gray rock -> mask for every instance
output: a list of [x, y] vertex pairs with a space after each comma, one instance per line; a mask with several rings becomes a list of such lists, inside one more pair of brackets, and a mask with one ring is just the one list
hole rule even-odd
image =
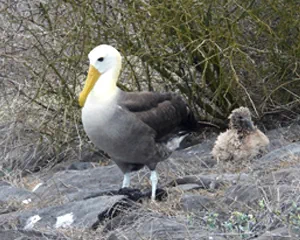
[[154, 216], [148, 215], [140, 218], [131, 225], [121, 229], [118, 229], [111, 233], [108, 239], [115, 240], [136, 239], [171, 240], [183, 240], [190, 239], [205, 240], [209, 239], [216, 240], [223, 240], [226, 238], [223, 238], [198, 227], [189, 226], [189, 223], [180, 219], [170, 217], [162, 216]]
[[181, 173], [181, 175], [189, 174], [196, 174], [202, 171], [200, 170], [213, 168], [217, 163], [213, 158], [211, 154], [211, 150], [213, 145], [213, 141], [211, 140], [207, 140], [197, 145], [178, 151], [173, 152], [168, 161], [172, 164], [172, 168], [176, 169], [177, 171]]
[[241, 209], [249, 207], [253, 207], [258, 206], [257, 202], [262, 199], [262, 195], [257, 185], [251, 184], [240, 184], [231, 187], [225, 192], [225, 196], [223, 202], [224, 204], [229, 205], [233, 208], [237, 208]]
[[291, 142], [295, 142], [300, 141], [300, 137], [299, 135], [300, 129], [300, 125], [296, 124], [293, 124], [287, 127], [278, 128], [273, 130], [268, 131], [266, 134], [269, 137], [270, 141], [270, 150], [273, 150], [279, 147], [282, 147], [287, 145], [291, 143]]
[[5, 214], [19, 210], [21, 206], [20, 202], [9, 201], [5, 202], [7, 201], [0, 201], [0, 215], [3, 214]]
[[260, 236], [252, 240], [299, 240], [300, 237], [299, 234], [296, 234], [293, 232], [284, 227], [280, 228], [279, 228], [272, 231], [268, 231], [263, 234]]
[[195, 184], [191, 183], [192, 184], [181, 184], [177, 186], [178, 189], [182, 191], [187, 191], [201, 188], [199, 184]]
[[102, 161], [107, 161], [108, 159], [108, 158], [104, 153], [104, 152], [99, 150], [99, 151], [92, 150], [87, 147], [89, 146], [87, 146], [82, 150], [80, 160], [82, 162], [87, 162], [91, 163], [92, 162], [96, 163]]
[[297, 185], [300, 183], [299, 174], [300, 176], [300, 171], [299, 167], [291, 167], [293, 168], [280, 169], [282, 170], [275, 171], [262, 178], [262, 182], [265, 184], [273, 185], [286, 184]]
[[0, 239], [3, 240], [15, 240], [13, 239], [20, 240], [65, 240], [66, 238], [59, 234], [56, 234], [52, 232], [54, 231], [48, 233], [31, 230], [30, 231], [22, 230], [0, 230]]
[[224, 198], [222, 201], [225, 204], [229, 206], [233, 209], [233, 208], [238, 209], [242, 211], [250, 207], [254, 209], [259, 209], [260, 207], [258, 203], [263, 199], [267, 199], [268, 205], [273, 207], [275, 209], [281, 210], [280, 207], [281, 205], [283, 207], [291, 204], [300, 194], [300, 190], [288, 184], [282, 184], [278, 185], [274, 184], [263, 184], [258, 185], [252, 184], [239, 184], [235, 186], [232, 186], [226, 190]]
[[37, 197], [31, 192], [25, 189], [15, 187], [11, 185], [7, 184], [1, 184], [0, 187], [0, 202], [2, 202], [2, 204], [10, 202], [10, 201], [21, 202], [24, 200], [29, 199], [33, 199]]
[[62, 205], [32, 210], [22, 211], [24, 212], [18, 212], [8, 215], [0, 215], [0, 223], [8, 226], [8, 222], [16, 222], [20, 229], [29, 230], [35, 229], [36, 230], [47, 228], [48, 229], [65, 228], [69, 227], [74, 228], [88, 228], [92, 227], [94, 223], [98, 221], [98, 215], [105, 212], [116, 203], [121, 201], [125, 199], [125, 196], [102, 196], [85, 200], [67, 203]]
[[300, 142], [296, 142], [296, 143], [291, 144], [277, 149], [272, 151], [260, 158], [255, 160], [253, 163], [253, 169], [257, 171], [262, 171], [262, 173], [267, 170], [274, 168], [277, 166], [280, 166], [280, 163], [285, 162], [292, 161], [296, 158], [300, 158]]
[[192, 184], [196, 184], [200, 187], [198, 188], [207, 189], [216, 189], [220, 187], [221, 185], [220, 181], [216, 180], [216, 177], [211, 175], [189, 175], [191, 176], [186, 176], [179, 178], [176, 179], [169, 183], [169, 185], [173, 185]]
[[253, 177], [248, 174], [244, 173], [233, 174], [229, 173], [224, 173], [226, 174], [209, 174], [224, 184], [231, 184], [246, 183], [254, 180]]
[[267, 201], [267, 205], [272, 209], [276, 209], [282, 213], [294, 203], [298, 201], [300, 190], [288, 184], [274, 185], [266, 185], [242, 184], [238, 184], [240, 185], [230, 187], [225, 193], [225, 196], [222, 200], [223, 205], [228, 207], [228, 209], [233, 209], [237, 211], [247, 211], [249, 208], [258, 210], [262, 207], [258, 203], [263, 200]]
[[109, 235], [107, 239], [108, 240], [119, 240], [119, 238], [113, 233]]
[[123, 178], [123, 174], [116, 165], [111, 166], [101, 167], [79, 171], [75, 170], [68, 170], [59, 172], [55, 174], [45, 183], [34, 192], [42, 199], [46, 198], [49, 199], [55, 199], [59, 196], [68, 201], [72, 201], [81, 200], [91, 196], [103, 195], [109, 191], [119, 189], [121, 186]]
[[[228, 173], [220, 174], [221, 170], [217, 169], [216, 161], [211, 157], [212, 140], [204, 141], [198, 145], [174, 152], [169, 159], [159, 164], [158, 169], [160, 176], [159, 184], [177, 188], [183, 191], [187, 191], [201, 188], [202, 195], [185, 193], [181, 198], [180, 203], [182, 209], [191, 213], [184, 213], [171, 217], [158, 213], [156, 205], [152, 211], [142, 203], [134, 204], [125, 209], [121, 208], [120, 213], [101, 220], [100, 215], [106, 216], [107, 210], [120, 201], [128, 201], [126, 197], [118, 195], [108, 196], [111, 191], [117, 192], [122, 183], [123, 175], [116, 165], [95, 168], [91, 163], [79, 162], [73, 164], [67, 163], [64, 167], [69, 166], [67, 170], [49, 174], [48, 179], [33, 193], [24, 189], [17, 188], [0, 181], [0, 206], [10, 201], [18, 201], [19, 205], [12, 205], [0, 212], [0, 239], [60, 239], [60, 235], [56, 235], [56, 227], [67, 227], [85, 229], [104, 223], [102, 227], [106, 239], [114, 240], [137, 239], [205, 239], [222, 240], [229, 237], [219, 229], [211, 229], [210, 233], [207, 225], [202, 218], [209, 212], [216, 212], [221, 213], [217, 220], [222, 223], [230, 218], [231, 210], [247, 213], [250, 207], [256, 214], [257, 220], [261, 222], [261, 229], [256, 228], [257, 233], [269, 229], [275, 229], [260, 236], [255, 240], [278, 239], [299, 239], [285, 228], [277, 228], [284, 225], [279, 220], [269, 223], [263, 212], [261, 216], [257, 211], [260, 207], [258, 202], [265, 198], [269, 208], [277, 210], [286, 216], [291, 213], [295, 213], [295, 203], [299, 203], [299, 194], [298, 187], [300, 182], [298, 166], [290, 167], [289, 163], [291, 159], [298, 159], [300, 155], [300, 142], [290, 144], [283, 133], [280, 138], [271, 140], [273, 150], [261, 158], [253, 161], [248, 173], [234, 174]], [[133, 186], [139, 188], [149, 188], [148, 178], [150, 170], [144, 169], [136, 173], [132, 174]], [[18, 207], [22, 201], [32, 199], [32, 204], [27, 209], [20, 211]], [[224, 195], [217, 198], [206, 196], [205, 191], [217, 191]], [[166, 204], [156, 202], [163, 207], [164, 211], [168, 211]], [[44, 229], [49, 229], [49, 233], [43, 233]], [[7, 230], [12, 228], [24, 230]], [[65, 217], [65, 223], [61, 220]]]
[[194, 166], [191, 168], [187, 168], [188, 170], [199, 169], [195, 167], [207, 168], [211, 168], [214, 167], [217, 163], [217, 161], [213, 159], [212, 155], [211, 154], [211, 150], [213, 146], [214, 141], [212, 140], [206, 140], [199, 144], [182, 150], [173, 152], [170, 158], [172, 162], [185, 165], [188, 167], [190, 164]]
[[288, 184], [280, 184], [282, 185], [264, 187], [263, 189], [269, 200], [271, 205], [273, 205], [274, 209], [278, 209], [282, 204], [282, 207], [289, 205], [290, 205], [294, 202], [296, 203], [299, 196], [300, 192], [299, 188], [292, 186]]
[[90, 162], [74, 162], [76, 163], [72, 163], [68, 168], [68, 170], [84, 170], [92, 168], [94, 168], [94, 165]]
[[269, 152], [274, 150], [285, 146], [289, 144], [290, 143], [286, 140], [282, 138], [280, 139], [271, 139], [270, 142], [268, 149]]
[[0, 181], [0, 187], [5, 186], [10, 186], [12, 185], [4, 181]]
[[[115, 217], [108, 220], [105, 224], [103, 230], [103, 232], [107, 233], [116, 229], [121, 228], [125, 228], [132, 225], [133, 224], [142, 216], [143, 212], [139, 209], [138, 210], [137, 208], [132, 210], [124, 212], [121, 214]], [[148, 213], [144, 213], [145, 215]]]
[[189, 184], [196, 184], [200, 187], [197, 188], [212, 189], [217, 189], [227, 184], [236, 184], [241, 182], [245, 182], [249, 181], [250, 177], [248, 174], [243, 173], [241, 174], [210, 174], [202, 175], [204, 174], [195, 175], [183, 176], [185, 177], [178, 178], [170, 182], [168, 185], [172, 185], [176, 184], [180, 185]]
[[270, 202], [273, 206], [272, 207], [281, 211], [290, 211], [293, 210], [288, 208], [294, 204], [300, 204], [299, 199], [300, 191], [299, 187], [298, 187], [300, 183], [299, 174], [300, 173], [299, 166], [292, 167], [275, 171], [262, 178], [261, 179], [261, 185], [265, 186], [263, 189]]
[[215, 203], [214, 199], [206, 196], [191, 194], [185, 194], [181, 199], [181, 205], [183, 209], [183, 210], [191, 212], [196, 212], [205, 210], [209, 211], [211, 209], [216, 207], [216, 203]]

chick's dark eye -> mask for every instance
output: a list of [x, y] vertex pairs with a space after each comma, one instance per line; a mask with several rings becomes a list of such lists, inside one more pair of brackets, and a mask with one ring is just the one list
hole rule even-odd
[[101, 57], [97, 60], [101, 62], [105, 59], [102, 57]]

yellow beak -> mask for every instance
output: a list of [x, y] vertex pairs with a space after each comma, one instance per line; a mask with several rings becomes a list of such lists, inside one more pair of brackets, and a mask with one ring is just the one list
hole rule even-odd
[[90, 65], [87, 78], [83, 89], [79, 96], [79, 104], [82, 108], [84, 106], [86, 99], [88, 95], [93, 88], [96, 82], [99, 78], [101, 74], [100, 73], [94, 66]]

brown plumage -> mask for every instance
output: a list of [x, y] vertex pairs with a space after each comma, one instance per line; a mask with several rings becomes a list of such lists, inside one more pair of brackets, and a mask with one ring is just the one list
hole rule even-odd
[[233, 110], [229, 118], [230, 119], [229, 128], [226, 132], [220, 134], [216, 141], [213, 149], [212, 154], [216, 160], [221, 161], [235, 161], [250, 160], [257, 156], [260, 152], [265, 151], [269, 144], [269, 140], [267, 136], [258, 129], [253, 123], [251, 119], [251, 114], [248, 108], [244, 107], [240, 107], [240, 108]]

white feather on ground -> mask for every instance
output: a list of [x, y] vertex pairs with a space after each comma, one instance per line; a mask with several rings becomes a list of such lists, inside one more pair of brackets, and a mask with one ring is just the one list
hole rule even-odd
[[27, 219], [26, 224], [24, 228], [25, 230], [29, 230], [33, 228], [36, 222], [37, 223], [40, 219], [41, 221], [41, 217], [39, 215], [35, 215]]
[[55, 226], [55, 228], [66, 228], [70, 226], [71, 226], [74, 221], [74, 216], [72, 212], [61, 216], [58, 216], [57, 219]]

